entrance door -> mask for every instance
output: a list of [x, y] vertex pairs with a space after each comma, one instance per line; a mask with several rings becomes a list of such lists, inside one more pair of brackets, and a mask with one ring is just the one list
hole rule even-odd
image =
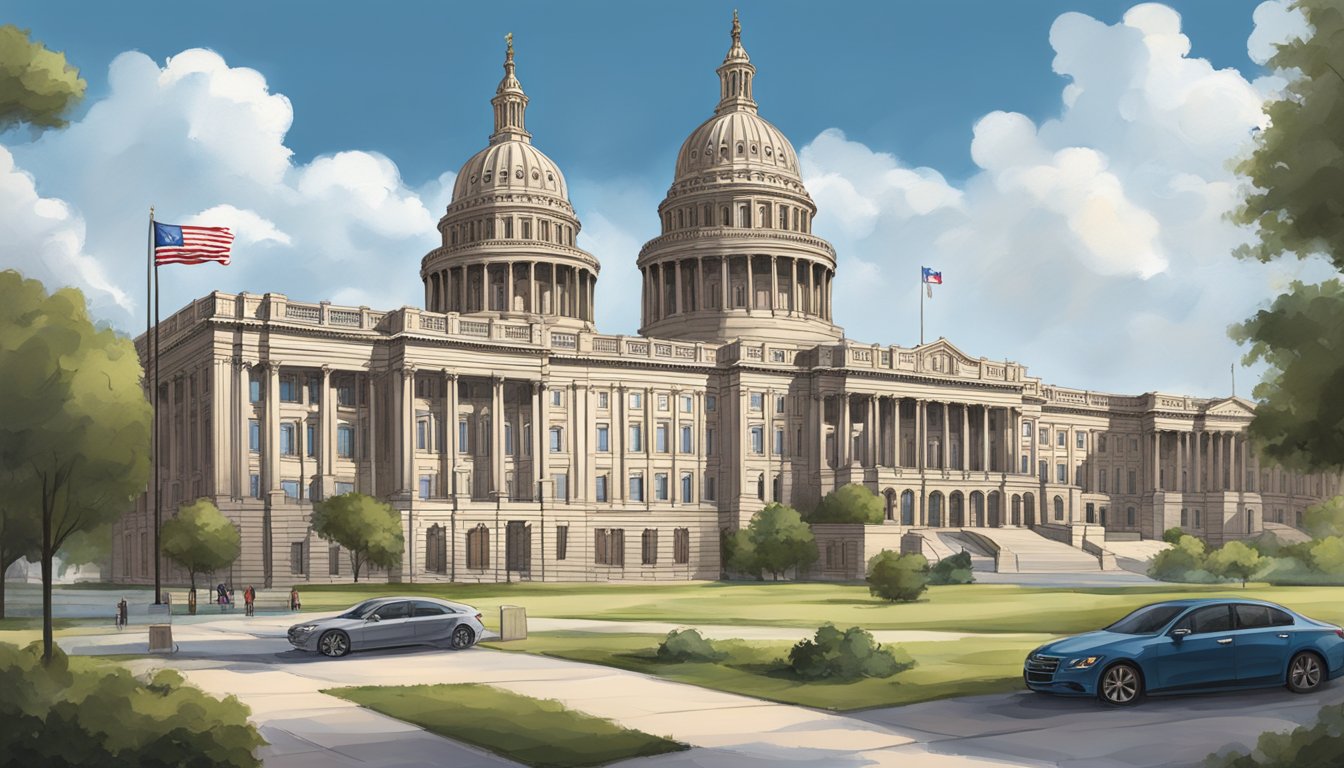
[[506, 529], [506, 566], [507, 570], [516, 572], [525, 577], [530, 576], [531, 554], [531, 525], [523, 521], [508, 521]]

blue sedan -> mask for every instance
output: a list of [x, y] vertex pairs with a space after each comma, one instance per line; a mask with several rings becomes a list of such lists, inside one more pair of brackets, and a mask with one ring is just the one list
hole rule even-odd
[[1292, 692], [1307, 693], [1318, 690], [1326, 681], [1344, 674], [1344, 629], [1308, 618], [1273, 603], [1253, 600], [1189, 599], [1147, 605], [1104, 629], [1055, 641], [1030, 652], [1025, 662], [1024, 675], [1027, 686], [1033, 691], [1080, 696], [1096, 696], [1112, 706], [1136, 704], [1144, 695], [1229, 690], [1286, 685]]

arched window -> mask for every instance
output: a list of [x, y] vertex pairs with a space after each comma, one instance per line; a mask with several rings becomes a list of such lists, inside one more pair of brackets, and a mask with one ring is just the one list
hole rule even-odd
[[1063, 520], [1064, 516], [1064, 502], [1061, 496], [1056, 495], [1054, 498], [1053, 505], [1054, 503], [1054, 518], [1057, 522]]
[[762, 228], [768, 228], [770, 225], [769, 212], [769, 208], [766, 204], [759, 207], [759, 226]]
[[746, 204], [739, 205], [738, 226], [742, 228], [750, 228], [750, 207]]
[[1136, 512], [1134, 506], [1129, 506], [1126, 511], [1126, 522], [1128, 526], [1133, 527], [1135, 524], [1135, 520]]
[[671, 231], [672, 227], [672, 214], [668, 211], [664, 216], [664, 233]]
[[775, 502], [782, 502], [782, 475], [775, 475], [773, 481], [773, 496], [772, 500]]
[[788, 224], [789, 208], [786, 206], [780, 206], [779, 211], [779, 229], [788, 229]]
[[764, 473], [759, 473], [757, 480], [757, 493], [758, 499], [764, 501], [765, 499], [765, 488]]
[[425, 568], [427, 572], [443, 574], [447, 572], [447, 565], [446, 532], [442, 525], [436, 524], [427, 529], [425, 541]]
[[731, 226], [730, 211], [726, 205], [721, 208], [721, 226], [726, 227]]
[[915, 525], [914, 520], [915, 516], [914, 509], [914, 492], [911, 490], [906, 490], [902, 492], [900, 499], [900, 521], [901, 525]]
[[677, 225], [679, 229], [685, 226], [685, 209], [678, 209], [677, 214]]
[[929, 496], [928, 525], [932, 527], [942, 527], [943, 523], [942, 517], [943, 509], [943, 496], [941, 492], [935, 491]]

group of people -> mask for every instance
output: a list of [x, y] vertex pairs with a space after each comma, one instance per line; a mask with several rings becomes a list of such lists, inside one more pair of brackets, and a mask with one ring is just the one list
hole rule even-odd
[[[216, 601], [222, 614], [225, 610], [231, 610], [234, 604], [234, 591], [221, 582], [216, 586]], [[114, 616], [115, 625], [119, 631], [128, 624], [128, 603], [123, 596], [116, 605]], [[244, 589], [243, 596], [245, 615], [250, 617], [255, 615], [256, 591], [251, 584]], [[296, 587], [290, 589], [289, 604], [290, 610], [296, 611], [301, 609], [301, 603]], [[189, 595], [189, 604], [194, 614], [196, 591], [192, 589]], [[164, 604], [170, 604], [168, 596], [164, 593]]]

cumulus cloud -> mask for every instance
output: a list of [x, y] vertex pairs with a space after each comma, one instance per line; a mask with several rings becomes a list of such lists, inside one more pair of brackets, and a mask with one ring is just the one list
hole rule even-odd
[[[213, 290], [287, 293], [294, 299], [390, 307], [422, 303], [423, 291], [416, 278], [420, 258], [437, 243], [436, 224], [454, 177], [450, 172], [416, 190], [408, 189], [393, 161], [374, 151], [344, 151], [296, 164], [284, 139], [293, 121], [293, 106], [284, 95], [271, 92], [261, 72], [230, 65], [214, 51], [192, 49], [172, 57], [162, 66], [139, 52], [121, 53], [109, 66], [109, 93], [69, 128], [8, 149], [0, 166], [0, 195], [14, 196], [15, 204], [0, 205], [0, 230], [23, 228], [28, 240], [6, 239], [5, 264], [56, 283], [74, 283], [89, 293], [96, 312], [127, 330], [138, 330], [143, 303], [144, 249], [148, 208], [153, 203], [158, 221], [231, 226], [237, 235], [232, 266], [171, 267], [162, 275], [163, 306], [173, 308]], [[39, 203], [61, 214], [43, 219], [24, 215]]]
[[[836, 244], [840, 262], [836, 285], [837, 319], [853, 338], [906, 345], [918, 341], [919, 266], [941, 267], [945, 283], [925, 306], [928, 337], [946, 336], [972, 354], [1020, 360], [1049, 382], [1122, 392], [1161, 389], [1205, 394], [1226, 393], [1229, 365], [1242, 354], [1225, 330], [1249, 315], [1290, 278], [1322, 273], [1320, 264], [1258, 264], [1238, 262], [1229, 254], [1248, 235], [1225, 219], [1239, 195], [1229, 162], [1250, 149], [1252, 131], [1263, 126], [1265, 86], [1194, 57], [1177, 13], [1162, 4], [1135, 5], [1114, 25], [1077, 12], [1062, 14], [1050, 28], [1054, 70], [1069, 81], [1061, 90], [1059, 116], [1037, 124], [1025, 115], [1000, 110], [986, 114], [973, 127], [969, 151], [980, 171], [958, 186], [930, 169], [910, 168], [831, 129], [814, 138], [800, 153], [805, 180], [820, 208], [815, 229]], [[1271, 1], [1257, 10], [1257, 30], [1250, 48], [1294, 33], [1281, 3]]]
[[1258, 5], [1253, 14], [1254, 28], [1247, 45], [1249, 58], [1258, 64], [1265, 64], [1274, 54], [1277, 46], [1305, 36], [1309, 30], [1309, 24], [1301, 10], [1292, 7], [1291, 0], [1268, 0]]

